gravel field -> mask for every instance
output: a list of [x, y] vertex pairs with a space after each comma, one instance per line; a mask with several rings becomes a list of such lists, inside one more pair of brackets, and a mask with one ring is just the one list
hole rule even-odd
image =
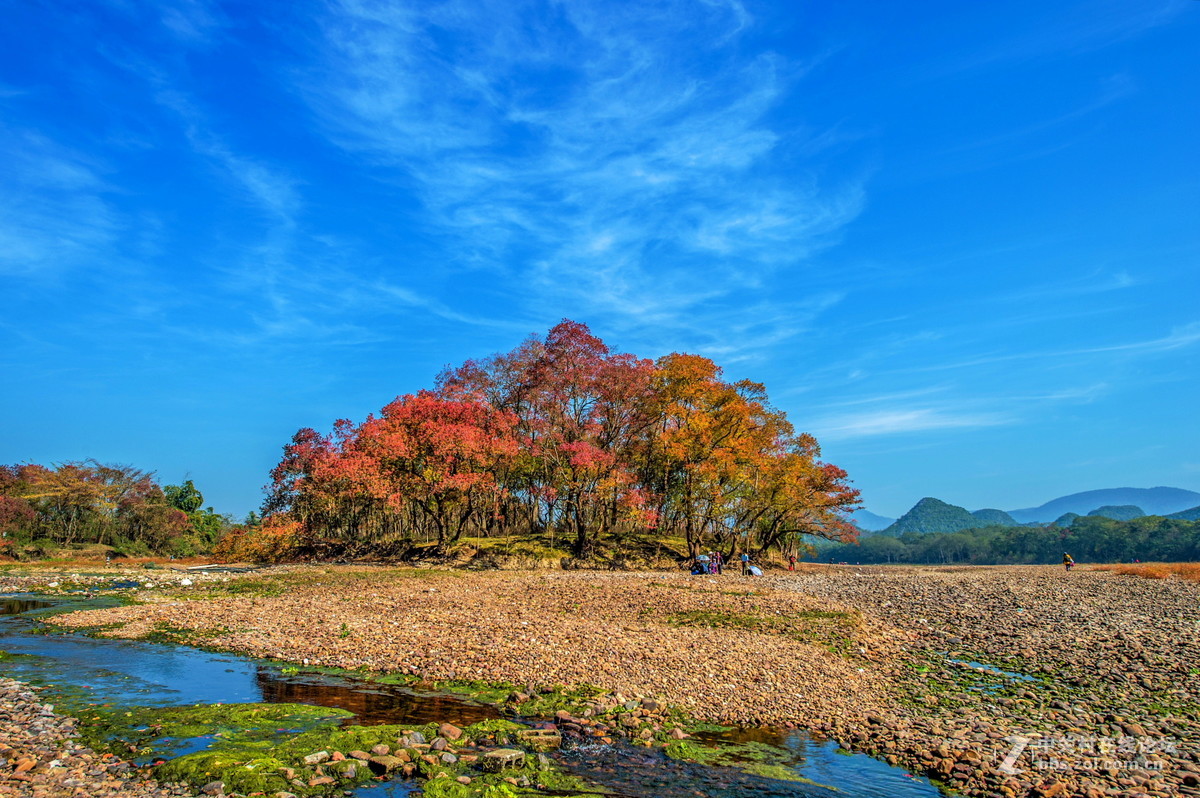
[[148, 779], [129, 763], [110, 755], [99, 755], [73, 742], [74, 720], [53, 713], [52, 705], [43, 704], [34, 690], [20, 682], [0, 677], [0, 796], [18, 796], [32, 798], [173, 798], [193, 795], [192, 791], [181, 785], [161, 785]]
[[178, 575], [154, 573], [155, 586], [137, 593], [144, 604], [72, 614], [58, 621], [79, 626], [124, 623], [110, 635], [138, 637], [162, 628], [190, 628], [209, 646], [310, 664], [404, 672], [439, 679], [503, 681], [544, 686], [588, 683], [620, 693], [658, 698], [707, 720], [806, 727], [918, 772], [935, 776], [965, 794], [1019, 796], [1200, 796], [1200, 584], [1175, 579], [1151, 580], [1083, 569], [1068, 574], [1052, 567], [813, 567], [755, 577], [605, 572], [455, 572], [342, 566], [280, 568], [184, 586]]

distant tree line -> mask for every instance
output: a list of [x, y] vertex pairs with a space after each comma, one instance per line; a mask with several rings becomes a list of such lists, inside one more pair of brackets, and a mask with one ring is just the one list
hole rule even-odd
[[40, 556], [54, 549], [100, 543], [129, 555], [160, 554], [188, 555], [209, 551], [231, 525], [229, 519], [201, 506], [204, 498], [189, 479], [181, 485], [160, 486], [149, 473], [131, 466], [106, 464], [88, 460], [47, 467], [35, 464], [0, 466], [0, 554], [11, 556]]
[[564, 320], [544, 337], [533, 336], [513, 351], [445, 370], [433, 389], [400, 397], [361, 423], [338, 420], [330, 436], [305, 428], [296, 433], [274, 470], [261, 528], [228, 536], [220, 551], [228, 557], [268, 559], [396, 554], [418, 544], [447, 548], [463, 538], [533, 533], [582, 558], [626, 534], [673, 539], [693, 555], [708, 547], [757, 551], [794, 548], [803, 535], [848, 541], [857, 532], [842, 516], [859, 502], [842, 469], [820, 461], [818, 444], [810, 434], [796, 434], [783, 413], [771, 407], [763, 385], [747, 380], [727, 382], [711, 359], [676, 353], [651, 361], [612, 351], [583, 324]]
[[1076, 561], [1099, 563], [1142, 561], [1200, 561], [1200, 522], [1157, 516], [1146, 516], [1124, 521], [1098, 516], [1080, 516], [1072, 519], [1069, 526], [990, 526], [949, 533], [906, 533], [898, 537], [875, 535], [862, 538], [858, 544], [828, 546], [818, 550], [817, 560], [826, 562], [945, 564], [1031, 564], [1060, 562], [1064, 553], [1070, 553]]

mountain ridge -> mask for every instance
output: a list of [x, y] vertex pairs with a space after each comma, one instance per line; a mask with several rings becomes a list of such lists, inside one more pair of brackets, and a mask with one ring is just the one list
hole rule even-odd
[[1133, 505], [1152, 515], [1168, 515], [1193, 508], [1200, 504], [1200, 493], [1184, 489], [1164, 486], [1149, 488], [1135, 488], [1123, 487], [1086, 491], [1055, 498], [1037, 507], [1009, 510], [1008, 514], [1019, 523], [1039, 522], [1048, 523], [1068, 512], [1085, 515], [1096, 509], [1106, 506], [1124, 506]]
[[1121, 520], [1128, 520], [1145, 515], [1156, 515], [1193, 520], [1200, 515], [1200, 493], [1180, 488], [1161, 486], [1153, 488], [1112, 488], [1081, 492], [1052, 499], [1039, 507], [1005, 511], [989, 508], [972, 511], [933, 497], [924, 497], [898, 519], [891, 519], [863, 509], [858, 510], [849, 518], [864, 532], [896, 537], [905, 533], [954, 532], [966, 529], [989, 526], [1050, 525], [1070, 526], [1075, 517], [1103, 516]]

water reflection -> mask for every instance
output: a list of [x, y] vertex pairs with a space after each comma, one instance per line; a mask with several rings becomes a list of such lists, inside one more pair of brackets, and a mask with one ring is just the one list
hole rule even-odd
[[295, 703], [338, 708], [353, 712], [356, 717], [350, 722], [356, 725], [407, 724], [417, 725], [434, 722], [448, 722], [461, 726], [502, 716], [494, 706], [467, 703], [460, 699], [440, 694], [421, 694], [402, 688], [351, 679], [345, 677], [327, 678], [311, 675], [285, 676], [275, 667], [260, 667], [255, 675], [262, 701], [272, 703]]
[[52, 602], [33, 599], [8, 597], [0, 600], [0, 615], [16, 615], [37, 609], [53, 606]]

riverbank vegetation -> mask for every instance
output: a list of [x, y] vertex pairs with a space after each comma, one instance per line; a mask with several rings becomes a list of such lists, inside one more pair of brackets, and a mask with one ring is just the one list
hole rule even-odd
[[1200, 561], [1200, 522], [1146, 515], [1126, 522], [1098, 516], [1077, 517], [1070, 526], [992, 526], [949, 533], [906, 533], [898, 537], [875, 535], [863, 538], [858, 544], [828, 546], [819, 550], [815, 558], [822, 562], [941, 564], [1047, 564], [1061, 562], [1064, 551], [1081, 563], [1130, 563], [1134, 561]]
[[691, 556], [708, 547], [732, 551], [795, 550], [802, 536], [851, 541], [856, 531], [841, 515], [859, 503], [843, 469], [821, 461], [819, 445], [811, 435], [796, 433], [782, 412], [770, 406], [764, 385], [747, 380], [726, 381], [716, 363], [697, 355], [673, 354], [652, 361], [613, 351], [583, 325], [565, 320], [542, 337], [532, 337], [512, 351], [447, 369], [431, 389], [400, 397], [360, 423], [339, 419], [328, 436], [306, 428], [296, 433], [273, 472], [263, 526], [226, 536], [217, 553], [230, 559], [273, 560], [401, 555], [425, 543], [444, 551], [465, 538], [492, 539], [523, 535], [539, 537], [581, 559], [602, 553], [632, 536], [679, 537]]
[[114, 554], [118, 556], [159, 555], [186, 556], [209, 552], [218, 539], [232, 527], [231, 519], [203, 506], [203, 496], [190, 479], [179, 485], [160, 485], [151, 474], [131, 466], [107, 464], [89, 460], [60, 464], [51, 467], [35, 464], [0, 466], [0, 555], [21, 559], [39, 559], [61, 551], [76, 552], [91, 547], [94, 555]]

